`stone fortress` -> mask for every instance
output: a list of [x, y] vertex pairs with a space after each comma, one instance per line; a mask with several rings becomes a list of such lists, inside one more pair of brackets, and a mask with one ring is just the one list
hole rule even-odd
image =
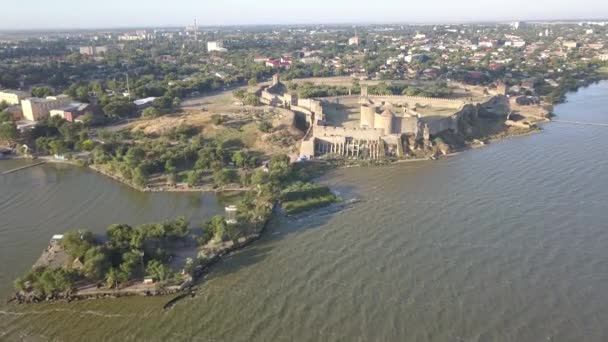
[[[329, 154], [339, 155], [355, 159], [380, 159], [387, 156], [403, 157], [416, 150], [430, 147], [432, 137], [447, 131], [458, 133], [460, 119], [465, 116], [476, 116], [480, 114], [504, 115], [508, 114], [508, 106], [503, 87], [497, 88], [494, 93], [476, 101], [469, 99], [452, 99], [406, 96], [382, 96], [368, 95], [367, 86], [362, 85], [361, 94], [328, 98], [300, 99], [294, 94], [289, 93], [276, 75], [271, 86], [258, 89], [261, 102], [268, 105], [278, 106], [292, 110], [297, 114], [305, 116], [308, 128], [300, 148], [300, 157], [310, 159]], [[338, 123], [333, 120], [328, 120], [329, 107], [359, 107], [358, 119], [353, 122]]]

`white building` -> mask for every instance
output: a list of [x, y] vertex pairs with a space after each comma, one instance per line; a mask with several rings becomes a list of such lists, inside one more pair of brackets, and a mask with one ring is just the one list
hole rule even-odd
[[84, 55], [95, 56], [96, 56], [107, 53], [109, 47], [105, 46], [82, 46], [79, 48], [80, 54]]
[[51, 110], [60, 108], [72, 102], [70, 98], [66, 95], [61, 95], [57, 96], [52, 96], [45, 98], [31, 98], [25, 99], [21, 101], [23, 114], [24, 118], [30, 121], [39, 121], [49, 117]]
[[224, 49], [224, 45], [223, 41], [211, 41], [207, 43], [207, 48], [208, 52], [213, 52], [215, 51], [220, 52], [224, 52], [228, 50], [225, 47]]
[[21, 100], [26, 98], [30, 96], [31, 95], [27, 93], [22, 91], [14, 90], [4, 90], [0, 91], [0, 103], [5, 102], [9, 105], [16, 105], [20, 104]]

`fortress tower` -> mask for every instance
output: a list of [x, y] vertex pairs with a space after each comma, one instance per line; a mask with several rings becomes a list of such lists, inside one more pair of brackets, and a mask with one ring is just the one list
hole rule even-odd
[[365, 128], [374, 128], [375, 126], [376, 106], [366, 105], [365, 104], [361, 106], [360, 127]]
[[393, 130], [393, 127], [394, 115], [389, 109], [385, 109], [380, 115], [376, 115], [375, 122], [375, 128], [384, 129], [384, 134], [387, 135], [392, 134]]
[[366, 85], [361, 85], [361, 97], [368, 97], [368, 86]]

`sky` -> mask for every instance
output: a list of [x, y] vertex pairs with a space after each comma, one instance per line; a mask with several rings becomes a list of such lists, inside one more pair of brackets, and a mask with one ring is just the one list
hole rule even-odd
[[404, 0], [198, 0], [0, 0], [3, 4], [0, 14], [0, 29], [7, 30], [66, 28], [158, 27], [190, 25], [196, 17], [200, 26], [275, 24], [358, 23], [392, 23], [457, 22], [570, 19], [608, 19], [608, 0]]

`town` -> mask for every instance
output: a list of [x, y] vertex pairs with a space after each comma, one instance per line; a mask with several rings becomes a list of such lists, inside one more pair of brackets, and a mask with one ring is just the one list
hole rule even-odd
[[27, 302], [52, 298], [83, 298], [127, 294], [160, 294], [187, 289], [213, 262], [259, 238], [278, 203], [285, 214], [291, 216], [328, 206], [347, 206], [350, 202], [311, 180], [331, 167], [350, 165], [381, 165], [401, 161], [435, 159], [506, 136], [526, 134], [538, 130], [538, 124], [550, 120], [553, 106], [564, 101], [566, 93], [608, 78], [608, 22], [522, 22], [489, 24], [429, 25], [291, 26], [199, 27], [196, 20], [187, 28], [0, 33], [0, 158], [27, 158], [85, 166], [141, 191], [228, 192], [238, 197], [223, 216], [214, 217], [202, 226], [203, 235], [194, 237], [185, 218], [142, 226], [112, 225], [103, 239], [79, 230], [56, 235], [32, 270], [16, 281], [16, 301]]

